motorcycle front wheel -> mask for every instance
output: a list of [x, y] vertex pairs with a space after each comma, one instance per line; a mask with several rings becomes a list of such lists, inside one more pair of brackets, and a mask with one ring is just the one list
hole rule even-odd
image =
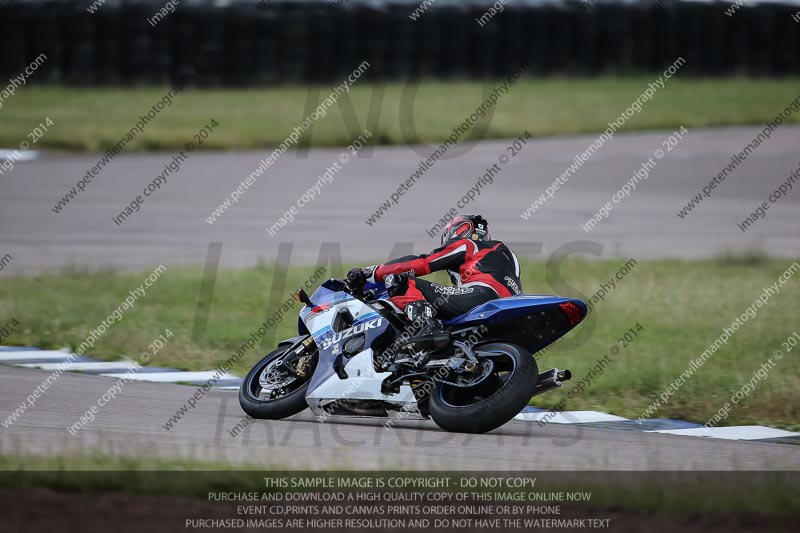
[[275, 420], [285, 418], [299, 413], [308, 407], [305, 396], [316, 365], [317, 353], [311, 354], [305, 373], [305, 379], [287, 369], [281, 364], [281, 359], [291, 347], [283, 346], [266, 355], [248, 372], [243, 381], [239, 391], [239, 401], [242, 408], [250, 417], [257, 419], [270, 419]]
[[430, 415], [437, 425], [446, 431], [468, 433], [486, 433], [508, 422], [525, 407], [535, 391], [538, 378], [538, 368], [534, 357], [522, 347], [508, 343], [491, 343], [474, 348], [478, 358], [491, 358], [493, 363], [492, 375], [473, 387], [459, 387], [439, 382], [429, 398]]

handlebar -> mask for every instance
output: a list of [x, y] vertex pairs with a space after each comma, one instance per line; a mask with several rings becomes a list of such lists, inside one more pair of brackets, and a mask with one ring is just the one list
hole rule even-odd
[[365, 284], [358, 287], [354, 287], [350, 285], [346, 279], [339, 279], [333, 278], [337, 281], [341, 283], [344, 291], [348, 293], [357, 298], [362, 299], [366, 301], [372, 301], [377, 300], [377, 293], [375, 289], [365, 290], [364, 289]]
[[371, 301], [377, 299], [377, 293], [380, 292], [380, 288], [378, 287], [365, 291], [363, 286], [361, 287], [351, 287], [346, 279], [334, 278], [329, 278], [325, 283], [331, 290], [347, 292], [355, 297]]

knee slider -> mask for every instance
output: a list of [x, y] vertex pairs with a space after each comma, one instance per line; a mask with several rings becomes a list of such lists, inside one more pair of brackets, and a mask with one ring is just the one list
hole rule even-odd
[[425, 321], [434, 317], [436, 313], [434, 308], [428, 301], [416, 301], [408, 304], [405, 309], [406, 316], [410, 322], [415, 322], [419, 320]]

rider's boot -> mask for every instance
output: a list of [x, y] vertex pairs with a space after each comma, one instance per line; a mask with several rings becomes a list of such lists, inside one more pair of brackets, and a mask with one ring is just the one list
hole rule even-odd
[[435, 318], [436, 310], [428, 301], [416, 301], [407, 305], [405, 309], [406, 316], [411, 323], [408, 331], [414, 335], [398, 344], [398, 349], [409, 349], [413, 352], [430, 352], [447, 347], [450, 343], [450, 333], [443, 326], [440, 320]]

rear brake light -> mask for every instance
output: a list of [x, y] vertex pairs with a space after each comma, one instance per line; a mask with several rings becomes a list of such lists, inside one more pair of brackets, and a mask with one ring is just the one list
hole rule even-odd
[[579, 306], [572, 302], [566, 302], [559, 304], [559, 306], [566, 317], [570, 327], [574, 327], [576, 325], [581, 322], [584, 317], [584, 312]]

